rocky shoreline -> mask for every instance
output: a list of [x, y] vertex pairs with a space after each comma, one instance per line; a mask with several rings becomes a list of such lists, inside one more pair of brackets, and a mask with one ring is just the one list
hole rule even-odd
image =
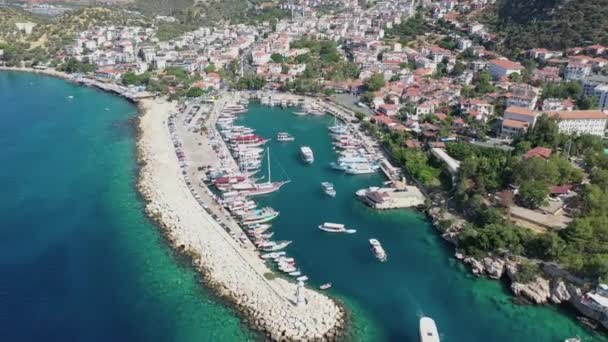
[[492, 279], [507, 281], [517, 303], [524, 304], [545, 305], [549, 304], [562, 305], [569, 305], [586, 317], [598, 322], [606, 329], [608, 329], [608, 317], [604, 317], [598, 312], [591, 309], [582, 303], [583, 294], [592, 289], [592, 284], [587, 280], [577, 278], [566, 271], [553, 264], [539, 262], [541, 274], [536, 276], [534, 280], [524, 283], [518, 281], [517, 276], [518, 270], [523, 261], [531, 262], [522, 257], [502, 256], [487, 256], [480, 259], [465, 255], [458, 250], [457, 241], [457, 236], [462, 226], [458, 222], [445, 230], [441, 228], [441, 221], [446, 219], [440, 208], [434, 207], [426, 211], [427, 216], [431, 219], [433, 225], [440, 233], [442, 238], [454, 246], [455, 250], [455, 257], [469, 267], [472, 273], [477, 276], [485, 276]]
[[308, 289], [303, 289], [307, 303], [303, 308], [294, 305], [296, 285], [274, 275], [254, 253], [243, 250], [209, 217], [192, 197], [182, 178], [166, 125], [166, 119], [173, 108], [171, 104], [146, 100], [140, 102], [140, 119], [138, 125], [137, 155], [140, 166], [139, 179], [137, 187], [146, 204], [146, 212], [159, 226], [170, 245], [177, 251], [189, 257], [196, 270], [201, 274], [204, 283], [213, 293], [233, 306], [248, 326], [264, 335], [266, 339], [277, 341], [337, 341], [346, 335], [347, 318], [344, 308], [329, 297]]

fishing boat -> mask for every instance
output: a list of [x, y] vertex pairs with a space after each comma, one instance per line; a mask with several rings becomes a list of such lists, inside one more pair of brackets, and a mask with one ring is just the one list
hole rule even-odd
[[332, 283], [328, 283], [321, 285], [319, 288], [319, 289], [324, 290], [326, 290], [332, 287]]
[[300, 149], [302, 159], [306, 162], [306, 163], [311, 164], [314, 162], [314, 156], [313, 152], [311, 148], [307, 146], [302, 146]]
[[242, 219], [242, 223], [246, 225], [258, 223], [265, 223], [270, 221], [274, 219], [279, 216], [279, 212], [278, 212], [271, 208], [267, 207], [266, 208], [253, 210], [244, 215]]
[[440, 342], [438, 331], [435, 323], [433, 319], [429, 317], [422, 317], [419, 322], [420, 340], [422, 342]]
[[271, 252], [278, 251], [285, 248], [286, 247], [293, 242], [291, 241], [279, 241], [274, 243], [272, 244], [274, 245], [267, 247], [263, 248], [264, 251]]
[[369, 242], [371, 246], [373, 252], [376, 258], [382, 262], [384, 262], [387, 260], [387, 256], [385, 251], [378, 240], [376, 239], [369, 239]]
[[335, 197], [336, 195], [336, 191], [332, 183], [328, 182], [322, 182], [321, 185], [324, 192], [326, 194], [331, 197]]
[[356, 233], [356, 229], [347, 229], [344, 224], [340, 224], [334, 223], [326, 222], [318, 226], [319, 229], [323, 231], [334, 233], [343, 233], [352, 234]]
[[295, 138], [288, 133], [286, 132], [279, 132], [277, 135], [277, 141], [282, 142], [290, 142], [295, 140]]

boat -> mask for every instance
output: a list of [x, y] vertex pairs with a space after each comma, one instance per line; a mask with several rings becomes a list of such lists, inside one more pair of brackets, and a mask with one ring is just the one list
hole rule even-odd
[[290, 272], [288, 273], [290, 276], [297, 277], [301, 276], [301, 272], [299, 271], [293, 271], [295, 272]]
[[299, 281], [303, 281], [303, 282], [308, 280], [308, 277], [304, 275], [305, 276], [301, 276], [297, 278], [295, 279]]
[[384, 262], [387, 260], [387, 256], [385, 251], [378, 240], [376, 239], [369, 239], [369, 242], [376, 258], [382, 262]]
[[286, 132], [279, 132], [277, 135], [277, 141], [282, 142], [288, 142], [293, 141], [296, 139], [288, 133]]
[[334, 188], [333, 184], [329, 182], [322, 182], [321, 185], [324, 192], [326, 194], [331, 197], [335, 197], [336, 195], [336, 191]]
[[324, 290], [326, 290], [332, 287], [332, 283], [328, 283], [321, 285], [319, 288], [319, 289]]
[[285, 184], [289, 183], [289, 181], [284, 181], [272, 182], [271, 178], [270, 155], [269, 148], [267, 153], [268, 167], [268, 178], [267, 182], [261, 183], [245, 183], [242, 185], [233, 185], [233, 189], [246, 196], [250, 196], [263, 195], [271, 193], [279, 190]]
[[262, 253], [261, 258], [266, 259], [275, 259], [285, 255], [287, 253], [283, 251], [279, 251], [281, 252], [274, 252], [263, 254]]
[[278, 251], [285, 248], [286, 247], [293, 242], [291, 241], [277, 241], [279, 242], [275, 242], [272, 246], [266, 247], [263, 248], [264, 251], [269, 252]]
[[300, 149], [302, 159], [306, 162], [306, 163], [311, 164], [314, 162], [314, 156], [313, 152], [311, 148], [307, 146], [302, 146]]
[[344, 170], [347, 174], [357, 175], [364, 174], [369, 174], [374, 173], [376, 172], [378, 168], [374, 165], [370, 164], [346, 164]]
[[565, 340], [563, 341], [565, 342], [581, 342], [581, 339], [577, 337], [571, 337], [573, 338], [569, 338]]
[[293, 114], [297, 116], [304, 116], [308, 115], [308, 113], [304, 111], [294, 111]]
[[243, 214], [242, 223], [246, 225], [258, 223], [265, 223], [270, 221], [274, 219], [279, 216], [279, 212], [278, 212], [271, 208], [267, 207], [267, 208], [253, 210], [248, 212], [244, 216]]
[[105, 111], [109, 111], [109, 108], [106, 107], [104, 110]]
[[339, 224], [335, 223], [326, 222], [318, 226], [319, 229], [323, 231], [334, 233], [343, 233], [352, 234], [356, 233], [356, 229], [346, 229], [346, 228], [343, 224]]
[[422, 317], [419, 322], [420, 338], [420, 342], [440, 342], [438, 331], [435, 323], [433, 319], [429, 317]]
[[70, 95], [66, 97], [70, 100], [74, 99], [74, 96], [72, 95]]

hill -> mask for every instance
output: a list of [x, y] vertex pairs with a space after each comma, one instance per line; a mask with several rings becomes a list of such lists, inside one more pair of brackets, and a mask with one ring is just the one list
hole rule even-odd
[[527, 49], [535, 47], [543, 47], [553, 49], [561, 49], [583, 45], [598, 44], [608, 45], [608, 0], [499, 0], [497, 4], [487, 10], [483, 21], [491, 26], [503, 41], [505, 48], [510, 49]]

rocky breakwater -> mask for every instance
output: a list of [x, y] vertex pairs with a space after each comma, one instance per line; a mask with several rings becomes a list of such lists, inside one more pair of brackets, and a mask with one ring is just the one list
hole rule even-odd
[[205, 282], [217, 295], [231, 303], [251, 327], [263, 333], [268, 340], [283, 341], [292, 340], [299, 341], [316, 340], [331, 341], [339, 339], [345, 325], [345, 313], [341, 306], [328, 297], [307, 288], [301, 288], [306, 304], [296, 305], [297, 285], [279, 277], [275, 277], [254, 251], [243, 248], [202, 209], [189, 190], [182, 175], [166, 123], [169, 114], [175, 109], [173, 104], [147, 100], [141, 102], [140, 133], [138, 144], [138, 154], [141, 166], [138, 189], [147, 202], [146, 209], [148, 215], [158, 222], [173, 247], [191, 257], [193, 264], [203, 276]]

